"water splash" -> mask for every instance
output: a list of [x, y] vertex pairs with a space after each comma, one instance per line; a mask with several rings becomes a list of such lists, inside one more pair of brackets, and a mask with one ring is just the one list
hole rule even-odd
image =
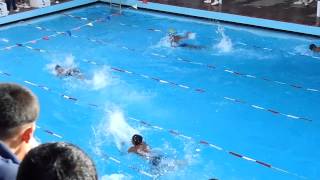
[[139, 131], [130, 126], [127, 122], [122, 111], [120, 109], [116, 108], [114, 110], [108, 111], [107, 116], [95, 129], [94, 127], [94, 132], [96, 140], [96, 147], [98, 148], [103, 144], [107, 143], [108, 144], [115, 144], [119, 151], [126, 151], [128, 150], [123, 148], [131, 145], [131, 139], [134, 134], [139, 134]]
[[63, 68], [68, 69], [77, 68], [77, 64], [75, 62], [75, 57], [71, 54], [69, 55], [67, 55], [64, 60], [60, 61], [62, 60], [53, 60], [52, 63], [46, 65], [46, 69], [50, 71], [51, 74], [57, 75], [57, 72], [55, 70], [55, 66], [58, 65], [62, 66]]
[[221, 36], [221, 40], [220, 41], [215, 47], [220, 50], [219, 51], [219, 52], [226, 53], [231, 52], [233, 49], [233, 45], [231, 40], [225, 33], [225, 31], [223, 27], [224, 26], [218, 25], [218, 28], [217, 33]]
[[160, 39], [160, 41], [154, 46], [152, 47], [155, 48], [167, 47], [170, 48], [171, 47], [171, 43], [170, 36], [168, 36], [168, 35]]
[[190, 32], [189, 34], [188, 32], [188, 39], [192, 40], [196, 39], [196, 33], [194, 33]]
[[93, 79], [89, 79], [85, 80], [85, 83], [93, 90], [98, 90], [102, 89], [106, 87], [112, 83], [112, 79], [107, 67], [102, 67], [104, 68], [94, 71], [92, 78]]
[[101, 180], [128, 180], [132, 179], [131, 177], [123, 175], [124, 174], [112, 174], [110, 175], [105, 175], [101, 177]]

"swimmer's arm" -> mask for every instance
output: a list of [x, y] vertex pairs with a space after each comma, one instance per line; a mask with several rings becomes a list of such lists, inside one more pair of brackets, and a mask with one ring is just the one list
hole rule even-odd
[[132, 152], [136, 153], [136, 151], [134, 147], [130, 147], [128, 150], [128, 153], [132, 153]]

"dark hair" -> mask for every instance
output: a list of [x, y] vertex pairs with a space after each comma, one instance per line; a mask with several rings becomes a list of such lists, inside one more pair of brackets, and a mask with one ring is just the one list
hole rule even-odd
[[63, 68], [59, 65], [56, 65], [55, 68], [55, 70]]
[[74, 145], [68, 143], [60, 142], [55, 143], [51, 143], [43, 144], [29, 151], [21, 163], [18, 171], [17, 180], [97, 180], [97, 175], [95, 166], [93, 162], [81, 149]]
[[309, 47], [310, 50], [312, 50], [317, 47], [315, 44], [311, 44]]
[[39, 104], [37, 99], [35, 95], [29, 90], [21, 86], [16, 84], [4, 83], [0, 83], [0, 140], [5, 140], [11, 137], [16, 134], [16, 128], [26, 124], [34, 122], [37, 118], [39, 113]]
[[132, 139], [132, 143], [135, 145], [140, 145], [143, 141], [143, 137], [140, 135], [136, 134], [134, 135], [133, 135]]

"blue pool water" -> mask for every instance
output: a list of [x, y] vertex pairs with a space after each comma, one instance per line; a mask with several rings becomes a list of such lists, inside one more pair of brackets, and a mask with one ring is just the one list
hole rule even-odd
[[[94, 159], [101, 179], [119, 178], [126, 179], [207, 179], [211, 178], [228, 179], [289, 179], [318, 179], [320, 163], [320, 124], [319, 120], [320, 84], [320, 56], [312, 53], [308, 50], [308, 44], [316, 42], [313, 38], [207, 21], [128, 9], [124, 10], [122, 15], [118, 15], [116, 10], [111, 11], [108, 6], [99, 4], [0, 28], [0, 81], [21, 83], [30, 88], [38, 95], [41, 103], [41, 114], [36, 135], [41, 142], [58, 141], [67, 141], [79, 145]], [[165, 157], [159, 168], [153, 167], [143, 158], [127, 153], [132, 135], [139, 132], [144, 135], [145, 140], [154, 151], [161, 154]], [[180, 34], [194, 32], [186, 43], [203, 46], [203, 49], [172, 48], [168, 42], [168, 34], [172, 30]], [[79, 79], [72, 77], [57, 77], [52, 70], [57, 63], [65, 67], [76, 67], [82, 71], [84, 79]]]

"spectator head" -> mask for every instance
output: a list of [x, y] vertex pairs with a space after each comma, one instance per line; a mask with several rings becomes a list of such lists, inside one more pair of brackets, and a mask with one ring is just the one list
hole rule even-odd
[[35, 122], [38, 116], [39, 112], [39, 104], [37, 99], [35, 95], [29, 90], [17, 84], [1, 83], [0, 86], [0, 140], [6, 144], [21, 161], [30, 148], [31, 143], [35, 129]]
[[132, 140], [132, 144], [136, 146], [142, 144], [143, 140], [143, 137], [141, 135], [135, 134], [134, 136], [133, 134]]
[[61, 142], [56, 143], [51, 143], [43, 144], [31, 150], [26, 156], [21, 163], [18, 171], [17, 180], [97, 180], [97, 176], [95, 166], [91, 159], [80, 149], [74, 145]]

